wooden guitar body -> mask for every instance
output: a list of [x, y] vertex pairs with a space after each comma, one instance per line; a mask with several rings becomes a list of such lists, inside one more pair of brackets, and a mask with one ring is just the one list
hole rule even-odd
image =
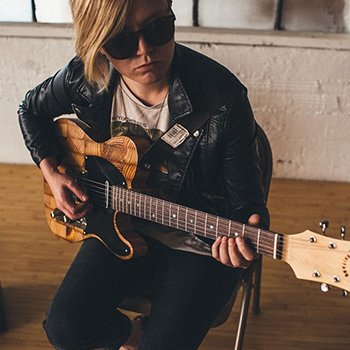
[[[120, 136], [101, 143], [95, 142], [86, 132], [73, 121], [68, 119], [61, 119], [55, 122], [57, 136], [61, 146], [66, 155], [59, 166], [59, 171], [77, 178], [78, 183], [83, 187], [86, 177], [90, 182], [113, 184], [131, 189], [132, 187], [143, 192], [147, 190], [144, 184], [148, 173], [137, 168], [139, 154], [143, 154], [149, 145], [146, 140], [138, 139], [137, 146], [131, 138]], [[99, 239], [112, 252], [121, 259], [129, 259], [133, 257], [141, 256], [147, 253], [147, 246], [143, 239], [134, 231], [130, 221], [130, 216], [110, 209], [106, 209], [105, 193], [89, 193], [94, 207], [81, 221], [71, 221], [56, 209], [56, 203], [48, 183], [44, 182], [44, 200], [46, 217], [51, 230], [57, 238], [69, 242], [79, 242], [92, 237]]]

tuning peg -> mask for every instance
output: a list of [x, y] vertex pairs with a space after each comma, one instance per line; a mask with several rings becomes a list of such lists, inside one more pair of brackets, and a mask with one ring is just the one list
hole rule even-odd
[[341, 239], [344, 240], [345, 238], [346, 230], [346, 226], [344, 225], [341, 226], [341, 231], [340, 236], [341, 234]]
[[321, 291], [324, 292], [328, 292], [331, 288], [328, 284], [324, 283], [322, 283], [321, 286]]
[[330, 223], [326, 220], [322, 220], [321, 222], [320, 220], [319, 226], [320, 226], [322, 230], [322, 234], [325, 235], [326, 235], [326, 229], [328, 228], [329, 224]]
[[343, 297], [348, 297], [348, 291], [344, 290], [343, 291], [342, 293]]

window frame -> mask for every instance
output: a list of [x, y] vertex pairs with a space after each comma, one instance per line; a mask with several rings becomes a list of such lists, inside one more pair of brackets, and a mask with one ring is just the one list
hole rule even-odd
[[[327, 49], [350, 50], [350, 33], [330, 33], [308, 32], [295, 32], [270, 30], [266, 31], [260, 30], [249, 30], [197, 27], [179, 27], [176, 28], [175, 38], [178, 42], [186, 44], [221, 45], [236, 45], [255, 46], [278, 47], [289, 47]], [[0, 22], [0, 37], [50, 38], [63, 39], [73, 39], [73, 30], [71, 24], [60, 24], [36, 23]]]

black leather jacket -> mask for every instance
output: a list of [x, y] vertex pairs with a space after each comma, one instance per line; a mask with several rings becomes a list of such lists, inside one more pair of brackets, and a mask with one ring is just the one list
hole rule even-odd
[[[195, 109], [213, 106], [218, 99], [224, 102], [194, 136], [190, 136], [168, 159], [169, 185], [173, 201], [245, 223], [251, 214], [258, 213], [261, 217], [261, 226], [267, 227], [269, 219], [263, 192], [256, 145], [256, 125], [248, 99], [246, 89], [233, 74], [216, 62], [186, 47], [176, 44], [168, 102], [172, 124], [190, 116]], [[56, 154], [57, 148], [52, 124], [55, 117], [65, 114], [75, 114], [107, 139], [110, 134], [110, 116], [114, 89], [119, 77], [118, 73], [112, 68], [108, 90], [98, 92], [86, 83], [83, 73], [83, 64], [78, 58], [74, 58], [58, 73], [27, 93], [19, 108], [19, 121], [26, 145], [37, 165], [46, 157]]]

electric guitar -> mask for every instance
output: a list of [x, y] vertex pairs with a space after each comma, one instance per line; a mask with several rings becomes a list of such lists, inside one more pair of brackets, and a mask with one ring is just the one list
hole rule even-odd
[[88, 192], [94, 207], [85, 217], [79, 220], [69, 220], [57, 207], [50, 188], [44, 181], [44, 197], [46, 217], [51, 230], [59, 239], [70, 242], [79, 242], [92, 237], [100, 240], [113, 254], [122, 259], [128, 259], [146, 254], [147, 246], [143, 239], [134, 231], [130, 219], [133, 216], [214, 240], [220, 236], [236, 237], [241, 236], [246, 239], [256, 252], [287, 263], [292, 267], [297, 278], [327, 284], [350, 291], [350, 242], [331, 238], [307, 230], [299, 234], [287, 235], [257, 228], [180, 205], [151, 196], [144, 185], [149, 172], [138, 169], [138, 157], [150, 146], [144, 138], [134, 139], [124, 136], [114, 137], [104, 142], [96, 142], [94, 136], [85, 126], [68, 119], [60, 119], [55, 122], [57, 136], [66, 155], [59, 167], [59, 171], [73, 176], [81, 187]]

